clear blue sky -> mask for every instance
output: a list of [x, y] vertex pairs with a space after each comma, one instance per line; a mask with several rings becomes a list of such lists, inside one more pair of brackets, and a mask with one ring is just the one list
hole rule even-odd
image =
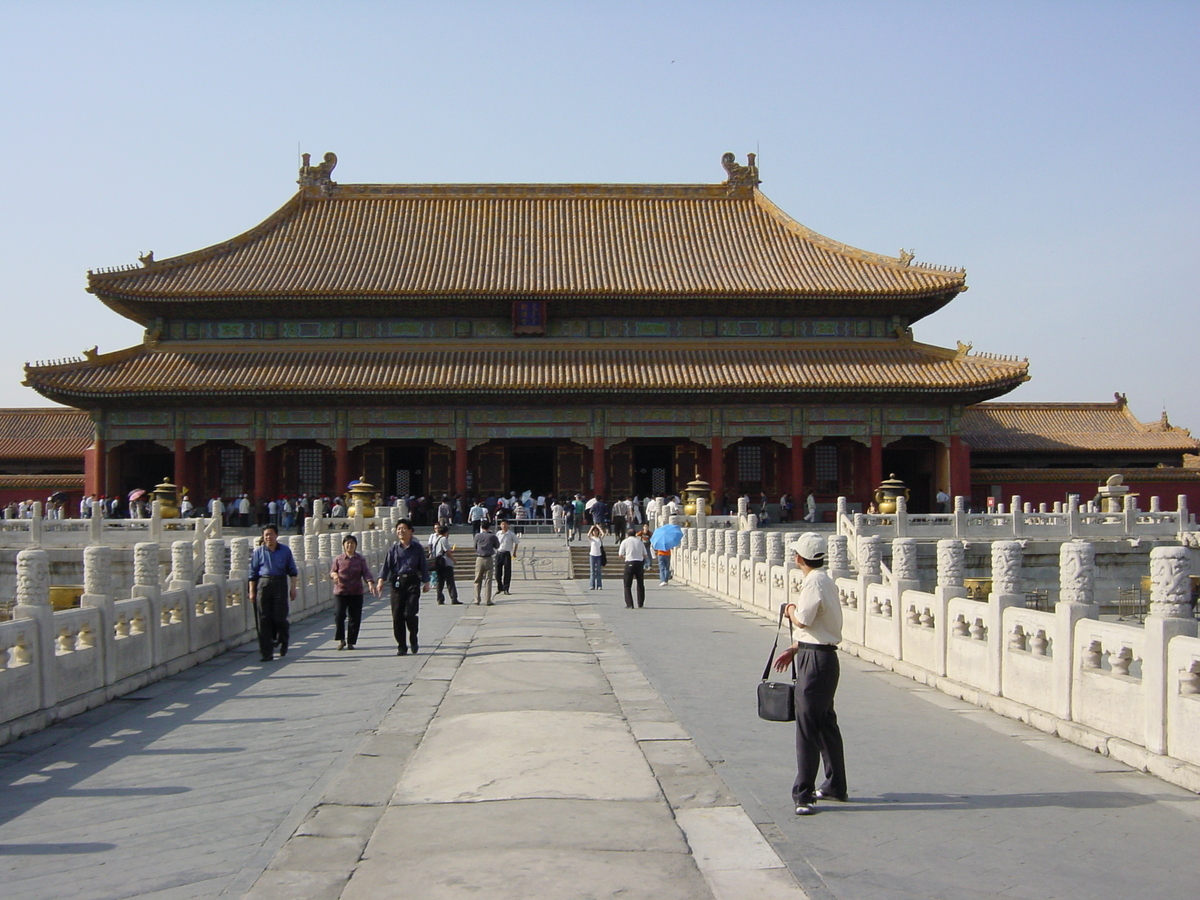
[[1200, 435], [1200, 327], [1197, 323], [1200, 114], [1200, 2], [1134, 2], [596, 2], [74, 2], [1, 0], [0, 67], [6, 183], [1, 204], [0, 299], [15, 351], [0, 362], [0, 406], [47, 405], [20, 383], [22, 363], [138, 343], [142, 332], [83, 291], [86, 269], [132, 263], [142, 250], [163, 258], [225, 240], [262, 220], [294, 193], [298, 151], [338, 153], [341, 182], [718, 182], [722, 152], [759, 150], [764, 193], [801, 222], [839, 241], [890, 255], [914, 247], [919, 261], [967, 267], [970, 291], [914, 329], [919, 341], [1030, 358], [1033, 379], [1006, 400], [1108, 401], [1120, 390], [1143, 421], [1169, 416]]

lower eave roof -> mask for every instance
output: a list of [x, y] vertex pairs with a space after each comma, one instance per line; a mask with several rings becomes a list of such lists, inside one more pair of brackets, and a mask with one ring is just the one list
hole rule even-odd
[[399, 398], [434, 397], [446, 394], [487, 396], [530, 394], [569, 396], [642, 392], [681, 394], [914, 393], [981, 393], [995, 397], [1028, 379], [1028, 362], [1013, 359], [965, 355], [921, 344], [890, 342], [878, 346], [830, 347], [789, 346], [721, 348], [627, 349], [620, 346], [538, 349], [517, 346], [485, 349], [350, 349], [339, 351], [283, 348], [253, 349], [132, 348], [86, 361], [26, 368], [26, 383], [44, 395], [73, 404], [140, 397], [333, 396], [385, 395]]

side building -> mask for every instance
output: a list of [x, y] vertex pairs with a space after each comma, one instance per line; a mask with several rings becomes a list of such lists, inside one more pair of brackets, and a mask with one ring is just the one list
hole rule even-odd
[[337, 158], [327, 153], [324, 163], [301, 168], [299, 192], [263, 223], [228, 241], [182, 256], [89, 274], [89, 291], [115, 311], [145, 326], [144, 342], [119, 351], [26, 368], [26, 383], [51, 400], [88, 412], [93, 431], [85, 457], [85, 493], [122, 495], [171, 475], [195, 497], [333, 493], [361, 475], [388, 494], [595, 493], [614, 495], [677, 492], [699, 472], [720, 496], [814, 492], [823, 503], [842, 495], [865, 506], [878, 482], [894, 473], [911, 487], [913, 511], [932, 509], [937, 491], [971, 495], [973, 479], [965, 425], [973, 405], [1001, 396], [1029, 378], [1025, 360], [920, 344], [911, 327], [966, 289], [964, 271], [861, 251], [816, 234], [776, 207], [760, 192], [757, 168], [725, 157], [726, 181], [707, 185], [341, 185], [330, 178]]

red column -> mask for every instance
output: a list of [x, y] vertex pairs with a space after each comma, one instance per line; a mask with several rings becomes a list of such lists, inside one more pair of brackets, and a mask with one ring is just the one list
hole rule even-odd
[[595, 436], [593, 446], [593, 495], [603, 495], [606, 490], [606, 455], [604, 445], [604, 438], [600, 436]]
[[256, 501], [268, 498], [270, 491], [266, 442], [265, 438], [260, 438], [255, 441], [254, 460], [254, 496]]
[[185, 440], [181, 438], [177, 438], [174, 442], [174, 482], [177, 487], [183, 488], [188, 486], [186, 446]]
[[106, 456], [103, 439], [97, 438], [85, 452], [84, 458], [85, 474], [84, 493], [98, 496], [106, 493], [106, 487], [105, 468]]
[[878, 435], [872, 435], [870, 449], [870, 476], [871, 482], [869, 486], [871, 492], [884, 480], [882, 456], [883, 449], [882, 436]]
[[803, 435], [793, 435], [791, 441], [791, 491], [794, 509], [799, 509], [806, 499], [805, 490], [806, 486], [803, 457], [804, 451]]
[[[724, 459], [723, 438], [719, 435], [712, 435], [712, 442], [710, 472], [710, 486], [717, 507], [719, 508], [724, 494]], [[723, 513], [729, 511], [721, 509]]]
[[970, 460], [970, 447], [957, 435], [952, 435], [950, 441], [950, 452], [949, 456], [950, 468], [950, 493], [952, 497], [962, 496], [966, 498], [969, 505], [971, 495]]
[[465, 500], [467, 491], [468, 450], [466, 437], [460, 437], [455, 440], [455, 492]]
[[337, 437], [335, 447], [335, 494], [340, 495], [346, 491], [352, 476], [350, 472], [348, 442], [347, 437]]

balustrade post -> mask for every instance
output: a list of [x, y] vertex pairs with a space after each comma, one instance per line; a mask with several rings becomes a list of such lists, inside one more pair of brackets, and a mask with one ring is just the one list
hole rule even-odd
[[104, 518], [104, 504], [97, 502], [92, 506], [88, 522], [89, 536], [89, 543], [94, 544], [99, 544], [103, 541]]
[[990, 661], [989, 683], [985, 688], [998, 695], [1002, 694], [1002, 668], [1005, 645], [1003, 638], [1003, 612], [1007, 607], [1024, 606], [1024, 596], [1022, 588], [1022, 542], [1013, 540], [991, 542], [991, 563], [992, 589], [987, 602], [988, 607], [985, 620]]
[[[827, 565], [830, 577], [835, 580], [839, 578], [846, 578], [851, 576], [847, 536], [842, 534], [830, 534], [827, 539]], [[794, 566], [794, 554], [792, 560]]]
[[967, 597], [965, 585], [965, 543], [957, 539], [944, 539], [938, 541], [936, 546], [937, 582], [934, 590], [935, 606], [931, 612], [934, 618], [936, 675], [946, 675], [947, 630], [947, 620], [950, 599]]
[[908, 530], [908, 523], [907, 500], [901, 495], [896, 498], [896, 512], [894, 518], [894, 537], [899, 538], [907, 536]]
[[186, 590], [190, 592], [195, 585], [194, 552], [190, 541], [174, 541], [171, 546], [171, 572], [169, 582], [171, 590]]
[[53, 610], [50, 604], [50, 582], [48, 553], [40, 548], [19, 551], [16, 558], [16, 605], [13, 611], [13, 620], [29, 620], [30, 630], [19, 632], [17, 640], [31, 655], [37, 678], [37, 688], [40, 708], [52, 706], [58, 699], [58, 688], [55, 669]]
[[919, 591], [918, 560], [918, 541], [913, 538], [903, 537], [892, 540], [892, 576], [888, 592], [890, 610], [885, 610], [890, 616], [890, 627], [893, 650], [892, 655], [899, 659], [905, 658], [904, 643], [906, 635], [905, 626], [908, 614], [904, 595], [906, 591]]
[[1142, 682], [1145, 693], [1145, 747], [1156, 754], [1167, 754], [1167, 729], [1168, 695], [1177, 692], [1179, 672], [1168, 670], [1168, 648], [1172, 639], [1179, 636], [1196, 637], [1198, 624], [1190, 603], [1190, 550], [1185, 546], [1155, 548], [1151, 550], [1150, 561], [1152, 588], [1149, 614], [1145, 621], [1145, 644], [1142, 663]]
[[31, 515], [29, 522], [29, 539], [31, 547], [41, 547], [43, 543], [44, 527], [43, 506], [41, 501], [36, 501], [32, 504]]
[[113, 650], [115, 620], [115, 601], [112, 588], [112, 548], [92, 543], [84, 549], [84, 590], [80, 605], [97, 609], [101, 618], [98, 638], [105, 676], [105, 684], [110, 685], [116, 681], [116, 659]]
[[1054, 705], [1051, 712], [1063, 719], [1070, 719], [1075, 674], [1079, 661], [1074, 637], [1079, 620], [1098, 618], [1098, 608], [1095, 602], [1094, 585], [1094, 547], [1091, 543], [1080, 540], [1065, 541], [1060, 547], [1059, 562], [1059, 598], [1055, 605], [1055, 635], [1053, 653], [1054, 684], [1051, 701]]

